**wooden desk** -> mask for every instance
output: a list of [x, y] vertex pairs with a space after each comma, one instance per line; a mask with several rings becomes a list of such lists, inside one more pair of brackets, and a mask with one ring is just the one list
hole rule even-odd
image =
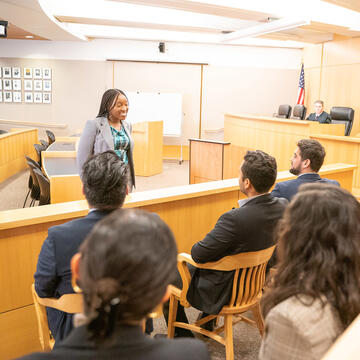
[[[42, 244], [47, 235], [48, 228], [86, 215], [88, 211], [87, 201], [75, 201], [32, 208], [27, 208], [0, 212], [0, 330], [2, 335], [0, 339], [0, 353], [3, 359], [18, 357], [30, 351], [39, 350], [37, 327], [30, 288], [35, 270], [38, 256]], [[226, 180], [174, 187], [130, 194], [126, 199], [124, 206], [138, 208], [157, 213], [171, 228], [176, 238], [179, 252], [185, 251], [189, 252], [193, 244], [203, 238], [214, 226], [218, 218], [225, 212], [237, 205], [237, 200], [244, 197], [239, 191], [238, 178]], [[322, 167], [321, 176], [338, 180], [344, 188], [351, 189], [353, 172], [356, 167], [352, 165], [336, 164]], [[286, 171], [278, 174], [278, 181], [284, 181], [295, 177]]]
[[36, 152], [33, 145], [34, 144], [38, 143], [38, 133], [37, 129], [30, 129], [26, 130], [20, 130], [0, 135], [0, 182], [3, 181], [27, 167], [25, 159], [25, 155], [35, 159], [37, 158]]
[[360, 167], [359, 169], [360, 161], [360, 138], [355, 137], [343, 136], [319, 135], [311, 135], [310, 137], [319, 141], [324, 147], [326, 151], [326, 155], [324, 163], [327, 164], [339, 162], [345, 162], [349, 164], [353, 164], [357, 166], [357, 167], [354, 173], [353, 184], [353, 193], [359, 196], [360, 192]]
[[[277, 161], [279, 171], [288, 169], [290, 165], [290, 159], [296, 147], [296, 143], [301, 139], [308, 138], [312, 135], [317, 134], [336, 133], [340, 135], [344, 134], [345, 128], [343, 124], [321, 124], [311, 121], [284, 119], [252, 115], [234, 115], [226, 114], [224, 125], [224, 141], [229, 142], [234, 146], [238, 146], [250, 149], [260, 149], [275, 157]], [[345, 158], [340, 162], [348, 162]]]
[[78, 139], [77, 137], [62, 138], [58, 139], [48, 147], [46, 151], [42, 152], [42, 158], [43, 170], [50, 182], [50, 198], [51, 204], [54, 204], [62, 202], [85, 199], [82, 190], [82, 184], [78, 172], [76, 161], [76, 143]]
[[189, 184], [227, 179], [238, 177], [239, 167], [247, 150], [245, 147], [233, 145], [228, 142], [215, 141], [203, 139], [189, 139], [190, 143]]

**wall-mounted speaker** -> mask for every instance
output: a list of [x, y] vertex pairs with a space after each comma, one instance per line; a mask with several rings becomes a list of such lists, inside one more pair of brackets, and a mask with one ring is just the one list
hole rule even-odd
[[160, 54], [161, 53], [165, 53], [165, 43], [163, 42], [159, 42], [159, 46], [158, 46]]

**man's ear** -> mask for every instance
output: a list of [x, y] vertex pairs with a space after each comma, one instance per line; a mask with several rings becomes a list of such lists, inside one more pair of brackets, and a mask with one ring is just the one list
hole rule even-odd
[[77, 253], [72, 257], [70, 267], [71, 265], [72, 281], [72, 286], [75, 292], [81, 292], [81, 290], [77, 284], [79, 279], [79, 270], [81, 255], [80, 253]]
[[306, 168], [311, 168], [311, 163], [310, 159], [307, 159], [303, 161], [303, 166]]

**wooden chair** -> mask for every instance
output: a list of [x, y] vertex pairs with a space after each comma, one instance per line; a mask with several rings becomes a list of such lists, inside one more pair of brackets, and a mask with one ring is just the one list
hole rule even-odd
[[58, 299], [52, 298], [40, 298], [36, 293], [34, 284], [32, 284], [31, 289], [34, 302], [39, 331], [39, 338], [41, 346], [43, 351], [49, 351], [53, 348], [55, 341], [50, 332], [48, 325], [47, 315], [46, 311], [46, 307], [50, 307], [69, 313], [83, 313], [83, 298], [82, 294], [66, 294], [62, 296]]
[[[183, 283], [183, 290], [179, 289], [173, 286], [171, 288], [168, 327], [168, 338], [174, 338], [175, 327], [181, 327], [207, 336], [225, 345], [226, 351], [226, 360], [234, 360], [233, 337], [233, 331], [232, 326], [240, 321], [244, 321], [250, 324], [257, 326], [262, 337], [264, 330], [264, 321], [260, 307], [260, 301], [265, 280], [265, 276], [266, 266], [276, 246], [273, 246], [264, 250], [239, 254], [225, 257], [216, 262], [201, 264], [195, 263], [189, 254], [183, 253], [178, 255], [178, 267]], [[190, 307], [191, 305], [186, 298], [191, 278], [186, 262], [198, 268], [225, 271], [235, 271], [234, 275], [232, 295], [229, 304], [223, 307], [218, 315], [209, 315], [191, 324], [176, 322], [176, 314], [179, 300], [184, 307]], [[200, 326], [215, 318], [222, 317], [224, 317], [224, 325], [216, 328], [211, 332], [200, 327]], [[251, 320], [241, 315], [239, 315], [249, 310], [252, 310], [254, 320]], [[218, 335], [224, 331], [224, 337]]]

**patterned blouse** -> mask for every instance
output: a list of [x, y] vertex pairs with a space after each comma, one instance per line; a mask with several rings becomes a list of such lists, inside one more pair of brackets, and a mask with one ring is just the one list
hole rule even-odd
[[110, 127], [114, 142], [114, 150], [115, 152], [125, 164], [128, 164], [127, 150], [129, 149], [130, 144], [130, 140], [123, 127], [119, 130], [116, 129], [111, 126]]

